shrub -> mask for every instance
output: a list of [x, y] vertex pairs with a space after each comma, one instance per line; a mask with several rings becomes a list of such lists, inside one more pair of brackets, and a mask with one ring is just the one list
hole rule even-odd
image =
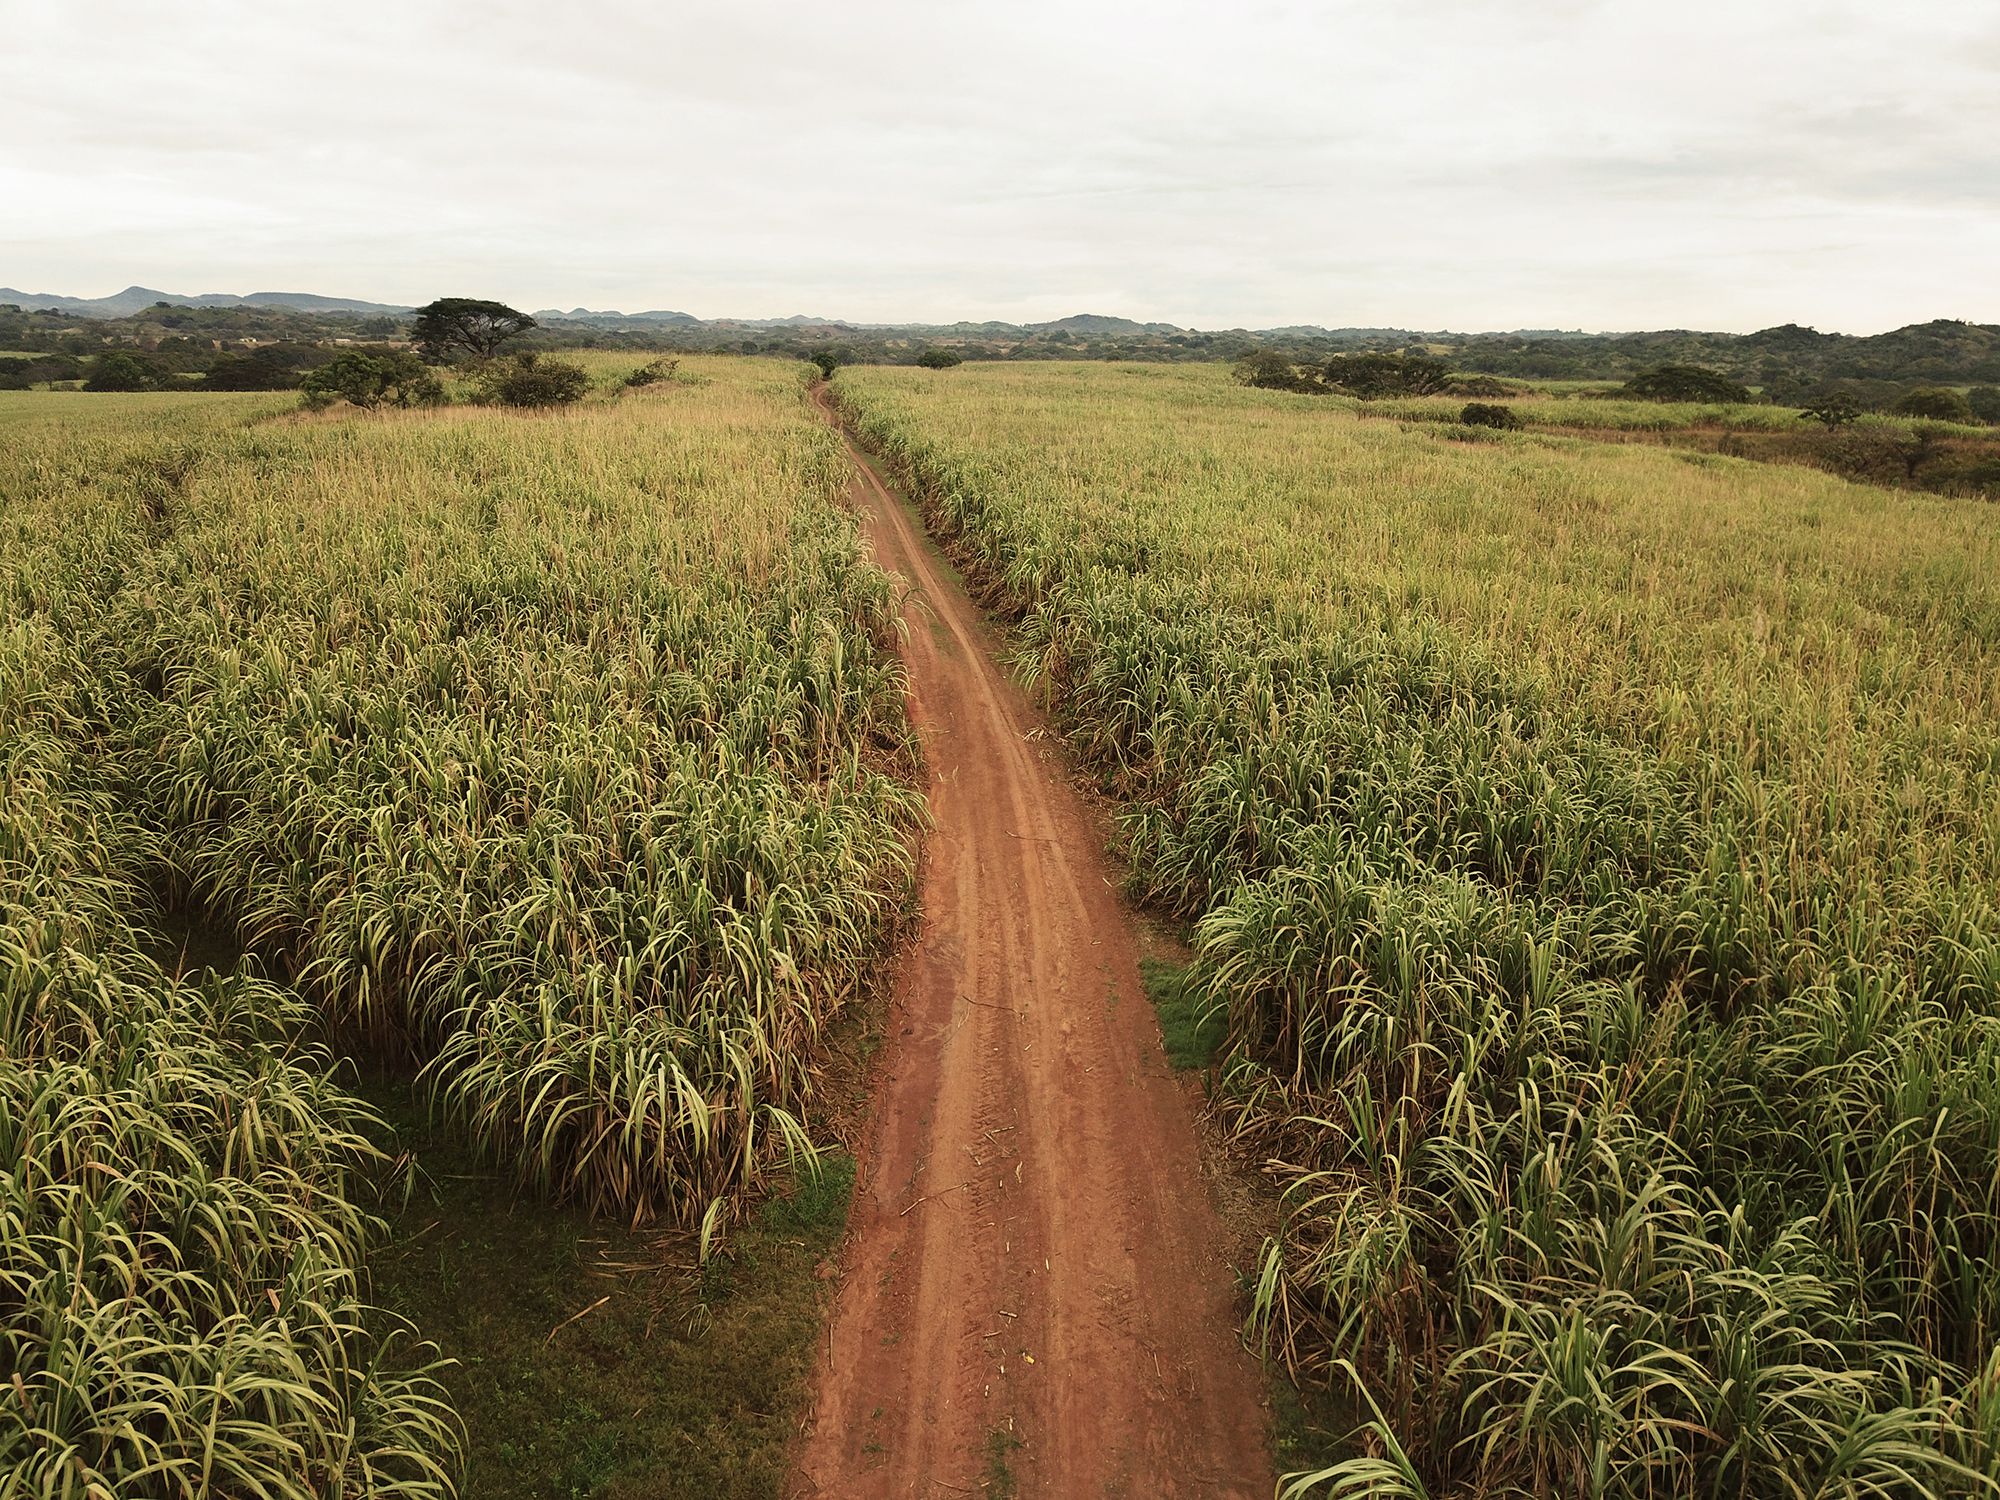
[[406, 408], [441, 404], [445, 394], [435, 374], [414, 354], [403, 351], [375, 354], [348, 349], [309, 373], [301, 384], [304, 405], [310, 409], [322, 409], [341, 399], [367, 410], [383, 405]]
[[623, 385], [628, 388], [640, 388], [672, 379], [678, 368], [678, 358], [662, 357], [637, 367], [624, 378]]
[[1921, 426], [1908, 431], [1878, 428], [1831, 432], [1813, 451], [1817, 463], [1852, 480], [1883, 485], [1913, 484], [1943, 453], [1940, 430]]
[[1699, 366], [1681, 365], [1663, 365], [1639, 373], [1630, 378], [1618, 393], [1622, 398], [1674, 402], [1741, 404], [1752, 399], [1747, 387], [1719, 373]]
[[2000, 425], [2000, 389], [1992, 386], [1976, 386], [1968, 392], [1966, 398], [1969, 409], [1976, 420], [1991, 425]]
[[1508, 404], [1468, 402], [1460, 413], [1459, 421], [1466, 426], [1493, 428], [1503, 430], [1518, 430], [1524, 425], [1520, 415]]
[[1965, 423], [1973, 422], [1974, 414], [1966, 396], [1955, 390], [1944, 387], [1925, 387], [1911, 391], [1898, 401], [1894, 409], [1897, 414], [1927, 419]]
[[808, 361], [817, 367], [822, 379], [829, 379], [842, 362], [838, 355], [827, 349], [815, 352], [808, 356]]
[[591, 386], [588, 373], [582, 366], [566, 361], [542, 358], [531, 352], [523, 352], [489, 367], [482, 377], [480, 399], [490, 403], [522, 408], [547, 407], [571, 404], [581, 399]]
[[942, 369], [954, 367], [963, 363], [963, 357], [954, 350], [939, 348], [927, 348], [917, 358], [915, 362], [918, 366], [929, 369]]
[[1453, 375], [1448, 383], [1448, 393], [1473, 398], [1511, 397], [1522, 394], [1521, 389], [1488, 375], [1461, 375]]
[[125, 392], [151, 390], [158, 384], [157, 374], [147, 362], [134, 355], [121, 352], [112, 352], [100, 356], [94, 361], [84, 385], [84, 390], [96, 392]]

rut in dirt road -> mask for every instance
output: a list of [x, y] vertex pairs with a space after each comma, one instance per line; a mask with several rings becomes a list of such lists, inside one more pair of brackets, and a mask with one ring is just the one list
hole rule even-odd
[[934, 825], [924, 883], [922, 931], [898, 985], [836, 1304], [794, 1490], [805, 1497], [888, 1497], [986, 1493], [1004, 1468], [1020, 1496], [1269, 1496], [1272, 1480], [1261, 1374], [1238, 1340], [1234, 1291], [1185, 1100], [1166, 1063], [1137, 969], [1134, 944], [1088, 817], [1019, 692], [996, 667], [976, 613], [949, 568], [926, 550], [919, 527], [853, 446], [854, 493], [879, 564], [908, 578], [920, 606], [906, 610], [912, 715], [926, 747]]

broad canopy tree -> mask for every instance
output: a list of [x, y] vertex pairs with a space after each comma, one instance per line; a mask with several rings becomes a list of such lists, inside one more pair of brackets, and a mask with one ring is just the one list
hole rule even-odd
[[446, 296], [416, 310], [411, 331], [413, 341], [426, 363], [443, 364], [458, 354], [481, 360], [490, 359], [504, 342], [538, 325], [534, 318], [500, 302]]
[[1626, 398], [1667, 402], [1741, 404], [1749, 401], [1751, 394], [1747, 387], [1723, 374], [1700, 366], [1665, 364], [1636, 373], [1619, 389], [1618, 394]]

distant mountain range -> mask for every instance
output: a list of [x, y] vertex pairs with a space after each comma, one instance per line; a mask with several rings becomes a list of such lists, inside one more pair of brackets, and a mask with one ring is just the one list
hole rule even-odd
[[[532, 315], [540, 322], [563, 321], [603, 324], [697, 324], [702, 321], [687, 313], [670, 310], [654, 310], [631, 314], [613, 310], [595, 310], [579, 307], [566, 311], [555, 309], [536, 309]], [[797, 321], [812, 322], [817, 320], [788, 320], [771, 320], [771, 326]]]
[[[1044, 322], [1017, 324], [996, 320], [944, 324], [867, 322], [799, 314], [773, 318], [700, 318], [681, 311], [660, 309], [633, 313], [577, 307], [567, 310], [548, 308], [533, 311], [538, 321], [588, 323], [602, 326], [679, 325], [765, 329], [900, 330], [946, 336], [973, 337], [1063, 332], [1082, 337], [1166, 335], [1197, 331], [1166, 322], [1140, 322], [1118, 316], [1079, 314]], [[409, 306], [299, 292], [177, 294], [135, 285], [105, 297], [88, 298], [0, 287], [0, 304], [12, 303], [26, 310], [57, 310], [79, 316], [109, 318], [131, 316], [161, 303], [190, 307], [273, 307], [312, 312], [399, 316], [413, 311]], [[1257, 331], [1267, 336], [1324, 337], [1331, 334], [1391, 336], [1403, 331], [1383, 329], [1326, 329], [1311, 324]], [[1535, 330], [1535, 336], [1563, 336]]]
[[204, 307], [253, 306], [281, 307], [308, 312], [401, 315], [412, 311], [410, 307], [307, 293], [283, 292], [257, 292], [249, 294], [174, 294], [135, 285], [103, 298], [80, 298], [48, 293], [30, 293], [0, 286], [0, 303], [12, 303], [26, 310], [56, 310], [87, 317], [121, 317], [137, 313], [162, 302], [177, 306]]

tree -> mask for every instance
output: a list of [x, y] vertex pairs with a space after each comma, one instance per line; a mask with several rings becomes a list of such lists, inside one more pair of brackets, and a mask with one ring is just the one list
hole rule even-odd
[[535, 319], [500, 302], [463, 298], [440, 298], [415, 311], [410, 334], [424, 360], [435, 365], [447, 362], [457, 353], [481, 360], [490, 359], [505, 341], [537, 326]]
[[1434, 394], [1447, 388], [1452, 372], [1444, 361], [1422, 351], [1398, 353], [1371, 352], [1330, 356], [1322, 367], [1321, 378], [1327, 386], [1366, 400], [1386, 396]]
[[840, 357], [830, 350], [820, 350], [808, 355], [809, 362], [818, 367], [822, 379], [830, 379], [841, 362]]
[[403, 408], [441, 404], [445, 395], [437, 376], [413, 354], [403, 351], [375, 354], [349, 349], [309, 373], [302, 382], [303, 404], [311, 409], [322, 409], [341, 399], [368, 410], [384, 404]]
[[925, 349], [917, 358], [915, 362], [918, 366], [929, 369], [943, 369], [955, 367], [963, 363], [963, 357], [954, 350], [934, 347]]
[[23, 373], [29, 382], [55, 383], [81, 380], [86, 372], [83, 363], [74, 357], [66, 354], [54, 353], [40, 355], [29, 361]]
[[136, 355], [120, 352], [111, 352], [99, 356], [93, 363], [91, 371], [84, 384], [85, 391], [102, 392], [127, 392], [148, 390], [155, 387], [157, 380], [154, 370]]
[[1302, 392], [1314, 389], [1314, 383], [1303, 377], [1294, 362], [1273, 350], [1258, 350], [1244, 356], [1234, 365], [1234, 375], [1239, 382], [1253, 388]]
[[85, 372], [81, 363], [70, 356], [57, 354], [44, 354], [0, 359], [0, 390], [30, 390], [37, 384], [73, 381], [81, 378]]
[[590, 388], [590, 376], [582, 366], [562, 360], [540, 358], [532, 352], [522, 352], [489, 368], [482, 379], [481, 398], [485, 402], [516, 407], [546, 407], [571, 404], [582, 398]]
[[1672, 402], [1691, 402], [1739, 404], [1750, 401], [1750, 393], [1747, 387], [1719, 373], [1700, 366], [1666, 364], [1634, 374], [1617, 393], [1625, 398]]
[[1970, 423], [1975, 416], [1965, 395], [1947, 387], [1925, 387], [1911, 391], [1896, 403], [1894, 410], [1901, 415], [1952, 422]]
[[2000, 425], [2000, 389], [1993, 386], [1976, 386], [1967, 391], [1967, 402], [1974, 418], [1989, 425]]
[[1847, 426], [1855, 421], [1861, 413], [1861, 406], [1849, 393], [1839, 390], [1823, 391], [1801, 409], [1800, 419], [1815, 421], [1829, 429]]

